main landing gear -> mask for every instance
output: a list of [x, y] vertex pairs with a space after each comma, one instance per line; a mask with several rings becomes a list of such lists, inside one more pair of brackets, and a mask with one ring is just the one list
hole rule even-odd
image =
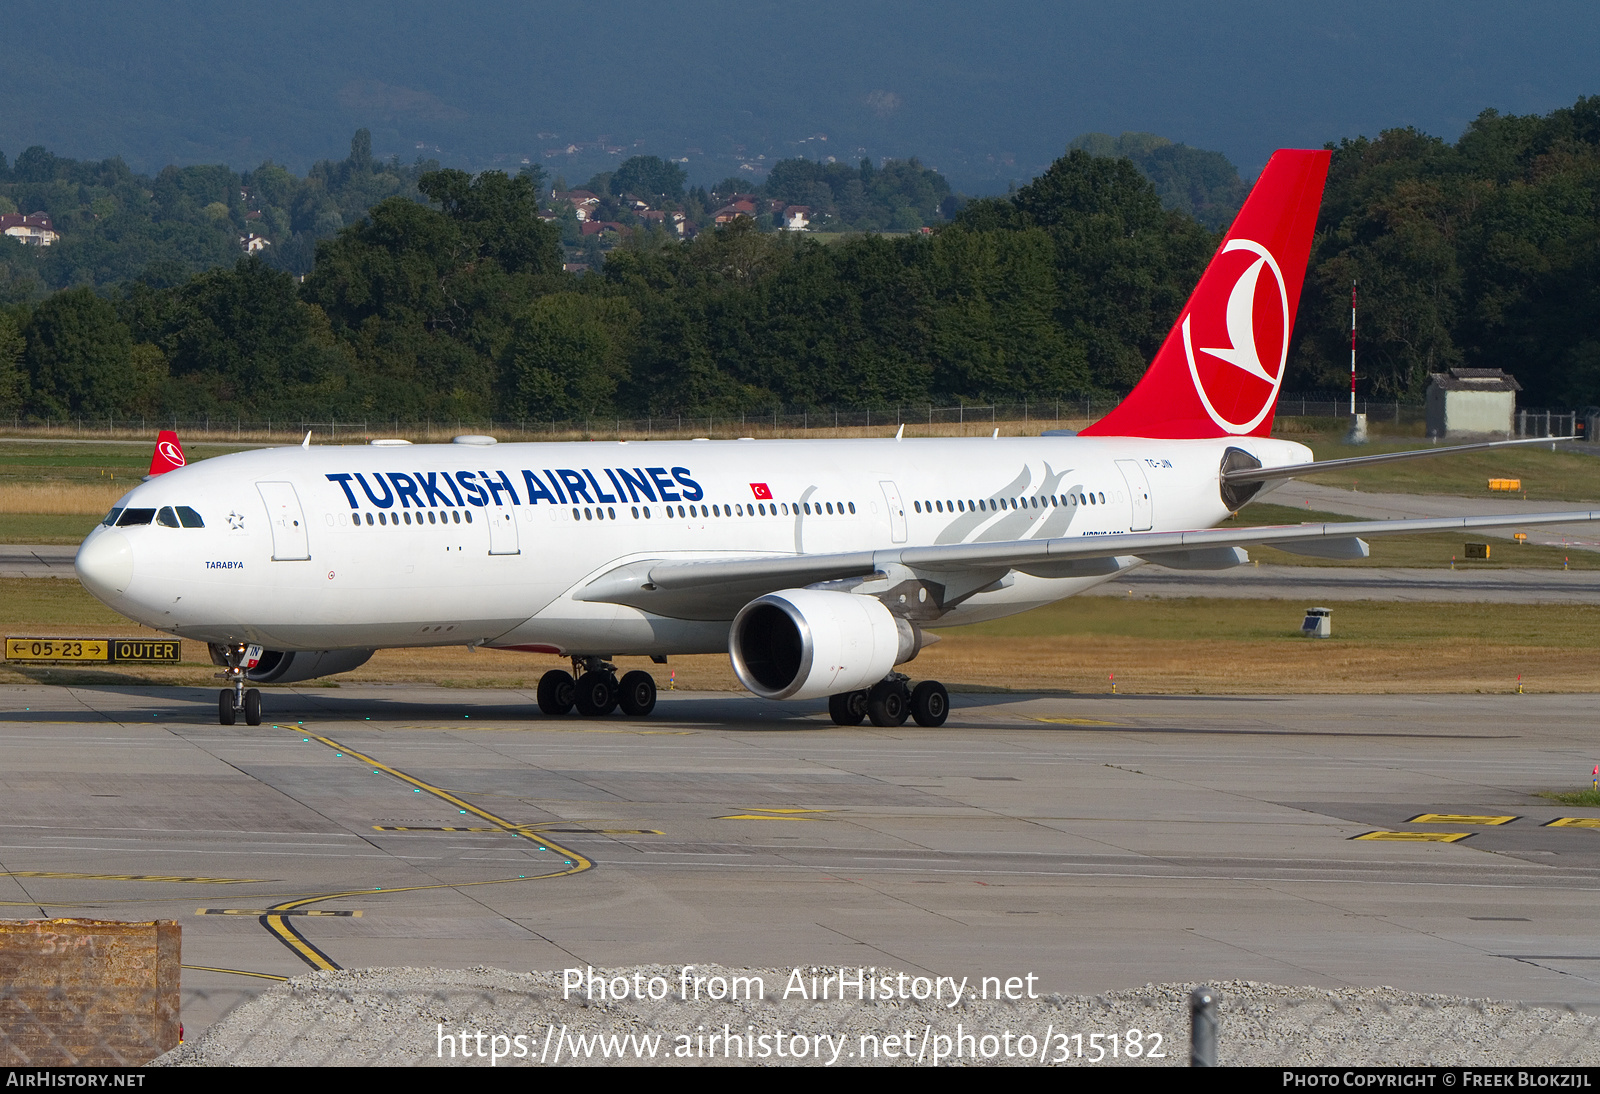
[[937, 681], [922, 681], [913, 688], [908, 687], [909, 681], [903, 674], [893, 673], [870, 689], [832, 695], [829, 700], [829, 714], [836, 725], [858, 725], [868, 719], [877, 727], [901, 726], [910, 716], [920, 726], [932, 728], [944, 724], [949, 714], [949, 698], [946, 688]]
[[562, 670], [551, 670], [542, 676], [537, 689], [538, 706], [545, 714], [555, 716], [566, 714], [575, 709], [584, 716], [605, 716], [620, 708], [627, 716], [640, 717], [650, 715], [656, 704], [656, 687], [653, 677], [647, 672], [636, 670], [624, 674], [619, 681], [616, 676], [615, 666], [599, 657], [573, 657], [573, 674]]
[[247, 725], [258, 726], [262, 720], [260, 691], [253, 688], [245, 689], [245, 671], [243, 665], [247, 647], [243, 644], [228, 644], [225, 655], [226, 670], [216, 675], [231, 685], [220, 689], [218, 700], [219, 724], [226, 726], [235, 725], [241, 713]]

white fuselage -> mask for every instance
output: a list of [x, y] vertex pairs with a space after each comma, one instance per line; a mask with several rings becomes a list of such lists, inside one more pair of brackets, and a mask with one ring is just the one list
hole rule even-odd
[[[476, 644], [570, 654], [639, 655], [725, 651], [729, 620], [674, 619], [622, 605], [575, 600], [571, 595], [600, 574], [634, 561], [827, 553], [950, 543], [1118, 534], [1211, 527], [1229, 515], [1219, 493], [1219, 465], [1226, 447], [1242, 448], [1270, 467], [1309, 462], [1311, 451], [1293, 442], [1248, 437], [1217, 440], [1046, 437], [1003, 439], [812, 440], [330, 446], [263, 449], [208, 459], [146, 481], [116, 503], [123, 512], [188, 507], [204, 521], [202, 528], [150, 522], [95, 529], [80, 548], [78, 570], [87, 588], [119, 613], [162, 631], [212, 642], [251, 642], [284, 651]], [[1013, 573], [1010, 580], [966, 598], [932, 625], [951, 625], [1007, 615], [1084, 591], [1110, 575], [1049, 579]]]

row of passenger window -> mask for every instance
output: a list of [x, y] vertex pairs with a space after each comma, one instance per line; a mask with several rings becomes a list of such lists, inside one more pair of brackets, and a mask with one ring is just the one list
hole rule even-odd
[[[666, 518], [710, 518], [807, 515], [835, 515], [856, 514], [856, 505], [852, 502], [809, 502], [797, 503], [762, 502], [753, 504], [664, 505]], [[616, 510], [610, 507], [581, 508], [573, 507], [573, 520], [617, 519]], [[633, 519], [653, 519], [651, 506], [632, 506], [631, 511]]]
[[[418, 512], [413, 523], [412, 514], [408, 511], [398, 514], [388, 514], [379, 511], [374, 522], [374, 514], [370, 512], [365, 513], [365, 524], [369, 526], [376, 525], [401, 525], [403, 516], [405, 524], [423, 525], [423, 512]], [[463, 521], [463, 511], [452, 509], [438, 512], [437, 519], [435, 510], [426, 510], [427, 524], [451, 524], [450, 516], [454, 518], [453, 523], [460, 525]], [[351, 513], [354, 525], [360, 526], [363, 522], [363, 514], [359, 512]], [[469, 525], [473, 520], [471, 510], [466, 510], [464, 519]]]
[[[731, 505], [665, 505], [666, 518], [744, 517], [813, 514], [841, 515], [856, 513], [854, 502], [797, 503], [793, 505], [775, 502]], [[450, 509], [441, 511], [427, 510], [412, 514], [408, 510], [396, 515], [383, 512], [351, 513], [354, 525], [372, 525], [424, 524], [424, 512], [427, 524], [473, 523], [471, 510]], [[618, 516], [615, 507], [572, 508], [573, 520], [617, 520]], [[633, 519], [653, 519], [651, 506], [633, 506], [631, 510]], [[117, 510], [106, 520], [113, 523]], [[148, 515], [139, 523], [149, 523]]]
[[1066, 495], [1055, 495], [990, 499], [941, 501], [914, 501], [915, 511], [919, 513], [951, 513], [975, 511], [996, 511], [1004, 509], [1017, 510], [1023, 508], [1041, 509], [1054, 507], [1105, 504], [1106, 499], [1103, 493], [1090, 492], [1078, 493], [1074, 492]]
[[187, 506], [167, 506], [159, 509], [151, 508], [113, 508], [101, 522], [105, 526], [127, 527], [131, 526], [148, 525], [153, 522], [161, 526], [171, 528], [204, 528], [204, 522], [195, 510]]

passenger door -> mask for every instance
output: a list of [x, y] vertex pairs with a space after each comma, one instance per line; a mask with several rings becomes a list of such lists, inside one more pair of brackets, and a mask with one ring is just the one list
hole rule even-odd
[[1148, 480], [1139, 461], [1133, 460], [1116, 460], [1116, 464], [1121, 472], [1128, 489], [1131, 506], [1130, 531], [1142, 531], [1151, 530], [1153, 523], [1153, 505]]
[[892, 539], [893, 543], [906, 543], [908, 534], [908, 524], [903, 504], [896, 483], [887, 480], [879, 482], [886, 500], [890, 519]]
[[519, 533], [514, 511], [511, 507], [500, 505], [492, 505], [485, 509], [484, 514], [489, 523], [490, 540], [489, 555], [520, 555]]
[[307, 525], [293, 484], [286, 482], [257, 482], [257, 489], [265, 504], [272, 533], [274, 561], [297, 561], [310, 559]]

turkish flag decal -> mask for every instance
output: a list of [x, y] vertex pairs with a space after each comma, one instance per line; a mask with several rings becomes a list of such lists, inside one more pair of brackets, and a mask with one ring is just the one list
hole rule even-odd
[[772, 500], [773, 496], [767, 484], [763, 483], [752, 483], [750, 484], [754, 497], [759, 500]]

